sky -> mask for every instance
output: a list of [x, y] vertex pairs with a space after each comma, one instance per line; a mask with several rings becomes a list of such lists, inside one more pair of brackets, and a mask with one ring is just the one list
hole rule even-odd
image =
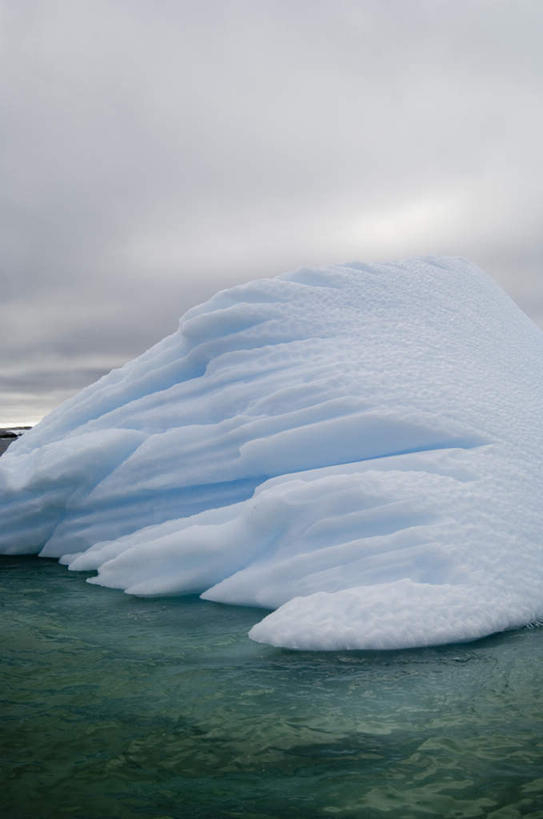
[[175, 330], [180, 316], [191, 306], [232, 284], [307, 266], [354, 260], [376, 261], [437, 254], [466, 256], [488, 271], [535, 321], [543, 326], [543, 2], [539, 0], [16, 0], [0, 0], [0, 337], [2, 348], [0, 425], [33, 423], [65, 398]]

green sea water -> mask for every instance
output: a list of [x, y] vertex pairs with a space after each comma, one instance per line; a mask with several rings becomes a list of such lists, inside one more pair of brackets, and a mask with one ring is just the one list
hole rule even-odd
[[254, 644], [245, 634], [263, 613], [254, 609], [222, 606], [193, 598], [143, 600], [86, 584], [82, 574], [71, 573], [55, 562], [30, 558], [3, 558], [0, 563], [1, 641], [1, 765], [0, 812], [3, 817], [214, 817], [459, 817], [543, 817], [543, 629], [517, 631], [466, 645], [383, 653], [371, 652], [297, 653]]

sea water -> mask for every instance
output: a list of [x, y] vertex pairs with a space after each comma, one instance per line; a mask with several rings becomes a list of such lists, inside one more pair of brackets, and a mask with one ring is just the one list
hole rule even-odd
[[82, 574], [71, 573], [55, 562], [33, 558], [2, 558], [0, 583], [2, 663], [1, 700], [2, 787], [0, 791], [1, 814], [6, 817], [237, 817], [496, 817], [543, 817], [543, 628], [510, 632], [469, 644], [408, 651], [311, 653], [280, 650], [250, 642], [245, 633], [263, 615], [261, 610], [215, 604], [194, 598], [140, 599], [85, 584]]

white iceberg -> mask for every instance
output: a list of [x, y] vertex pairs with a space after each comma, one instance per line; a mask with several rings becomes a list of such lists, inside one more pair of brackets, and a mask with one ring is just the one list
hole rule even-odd
[[73, 570], [97, 570], [88, 581], [139, 595], [201, 594], [207, 600], [275, 609], [249, 632], [255, 640], [298, 649], [387, 649], [472, 640], [494, 632], [526, 625], [543, 617], [543, 400], [543, 334], [496, 285], [472, 264], [457, 258], [426, 258], [391, 264], [347, 264], [256, 281], [222, 292], [185, 314], [176, 333], [67, 401], [16, 442], [0, 460], [1, 552], [58, 557]]

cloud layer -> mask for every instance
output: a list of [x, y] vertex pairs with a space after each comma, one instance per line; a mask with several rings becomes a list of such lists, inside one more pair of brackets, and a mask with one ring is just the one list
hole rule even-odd
[[492, 273], [536, 320], [543, 323], [543, 172], [539, 154], [543, 138], [543, 5], [537, 0], [474, 0], [468, 4], [444, 0], [262, 0], [205, 1], [81, 0], [6, 3], [0, 4], [2, 134], [0, 211], [2, 367], [0, 424], [35, 420], [64, 397], [173, 330], [182, 312], [223, 286], [309, 264], [439, 253], [468, 256]]

